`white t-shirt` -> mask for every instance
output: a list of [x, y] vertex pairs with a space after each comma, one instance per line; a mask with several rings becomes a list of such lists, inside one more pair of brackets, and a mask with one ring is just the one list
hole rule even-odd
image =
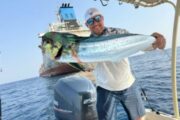
[[94, 74], [96, 78], [96, 85], [111, 91], [118, 91], [123, 90], [130, 87], [133, 83], [134, 83], [135, 79], [131, 72], [131, 70], [128, 59], [126, 58], [127, 59], [123, 59], [119, 62], [108, 62], [98, 63], [95, 68], [94, 70]]
[[[97, 63], [95, 66], [94, 71], [93, 71], [96, 78], [96, 82], [97, 86], [99, 86], [108, 90], [113, 91], [118, 91], [123, 90], [130, 87], [134, 82], [135, 80], [134, 76], [132, 75], [130, 66], [129, 62], [127, 58], [125, 58], [118, 62], [105, 62]], [[124, 34], [129, 33], [126, 30], [117, 28], [105, 28], [103, 32], [102, 36], [118, 34]], [[90, 35], [96, 37], [96, 35], [92, 34]]]

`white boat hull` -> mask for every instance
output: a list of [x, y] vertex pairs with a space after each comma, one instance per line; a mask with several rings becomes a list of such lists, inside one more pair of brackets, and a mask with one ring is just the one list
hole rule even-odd
[[144, 118], [144, 120], [176, 120], [178, 119], [174, 118], [174, 116], [161, 112], [157, 112], [159, 113], [155, 112], [150, 111], [152, 110], [146, 109], [146, 114]]

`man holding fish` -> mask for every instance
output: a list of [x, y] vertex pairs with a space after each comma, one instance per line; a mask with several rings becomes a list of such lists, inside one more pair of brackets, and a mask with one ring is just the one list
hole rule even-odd
[[[117, 107], [118, 105], [122, 105], [128, 116], [129, 120], [143, 120], [143, 116], [145, 115], [145, 109], [141, 98], [140, 93], [136, 88], [135, 81], [135, 79], [131, 71], [130, 66], [128, 59], [129, 58], [125, 58], [117, 62], [100, 62], [96, 64], [93, 71], [96, 78], [97, 92], [97, 108], [98, 116], [99, 120], [117, 120], [117, 112], [118, 114]], [[115, 28], [107, 27], [104, 26], [104, 18], [100, 11], [95, 8], [91, 8], [86, 11], [85, 16], [85, 20], [86, 26], [90, 29], [91, 33], [90, 37], [95, 37], [112, 35], [119, 34], [126, 34], [129, 32], [124, 29]], [[154, 36], [156, 40], [155, 41], [152, 45], [147, 48], [146, 50], [152, 50], [157, 48], [162, 49], [164, 49], [166, 42], [165, 38], [160, 34], [158, 33], [153, 33], [152, 36]]]

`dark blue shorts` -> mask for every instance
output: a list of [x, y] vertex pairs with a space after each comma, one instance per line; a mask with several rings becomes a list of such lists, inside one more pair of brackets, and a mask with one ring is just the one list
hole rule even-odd
[[[117, 109], [118, 105], [122, 105], [124, 109], [128, 116], [129, 120], [136, 120], [136, 119], [145, 115], [145, 110], [143, 102], [139, 91], [136, 88], [134, 83], [130, 88], [120, 91], [109, 91], [104, 89], [100, 87], [97, 87], [97, 108], [98, 116], [99, 120], [118, 120], [117, 116], [119, 111]], [[119, 104], [120, 103], [122, 104]]]

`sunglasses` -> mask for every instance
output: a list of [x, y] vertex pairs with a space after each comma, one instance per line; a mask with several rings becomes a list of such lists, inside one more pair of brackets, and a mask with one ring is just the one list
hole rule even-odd
[[98, 22], [100, 22], [101, 18], [101, 15], [98, 15], [93, 18], [88, 19], [86, 23], [88, 26], [91, 25], [93, 25], [95, 21]]

